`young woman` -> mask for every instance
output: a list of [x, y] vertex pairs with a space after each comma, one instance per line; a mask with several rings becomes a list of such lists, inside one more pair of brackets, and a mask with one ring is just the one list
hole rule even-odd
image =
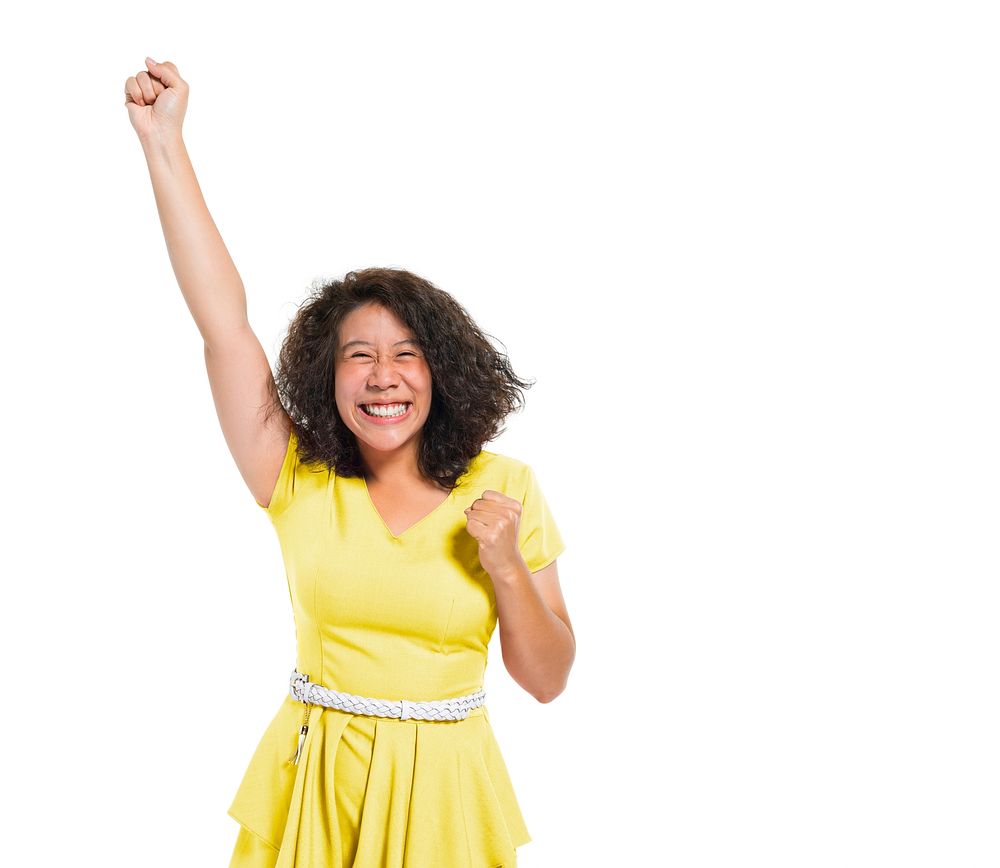
[[206, 365], [222, 431], [247, 486], [276, 529], [284, 557], [297, 635], [297, 662], [284, 700], [260, 741], [228, 812], [240, 825], [230, 865], [239, 868], [389, 868], [509, 868], [516, 864], [516, 847], [531, 840], [490, 723], [482, 687], [489, 640], [499, 620], [503, 662], [514, 679], [542, 703], [563, 691], [575, 654], [575, 638], [559, 586], [556, 559], [565, 547], [532, 469], [518, 460], [483, 449], [522, 401], [522, 382], [457, 301], [425, 280], [399, 269], [366, 268], [316, 288], [292, 321], [273, 376], [261, 345], [249, 326], [243, 284], [206, 207], [180, 133], [190, 89], [174, 65], [146, 59], [147, 69], [126, 80], [126, 107], [144, 151], [173, 270], [205, 344]]

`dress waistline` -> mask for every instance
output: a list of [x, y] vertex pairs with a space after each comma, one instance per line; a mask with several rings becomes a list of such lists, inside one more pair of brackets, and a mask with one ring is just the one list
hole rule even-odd
[[382, 717], [433, 721], [466, 719], [470, 710], [482, 706], [485, 702], [485, 692], [482, 688], [474, 693], [459, 697], [431, 701], [389, 700], [359, 696], [330, 689], [309, 680], [309, 676], [294, 669], [290, 679], [290, 695], [298, 701], [310, 705], [318, 705], [351, 713]]

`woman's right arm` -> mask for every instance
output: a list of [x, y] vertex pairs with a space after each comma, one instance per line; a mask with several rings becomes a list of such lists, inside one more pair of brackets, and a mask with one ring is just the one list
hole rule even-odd
[[290, 422], [283, 409], [274, 414], [274, 421], [265, 425], [264, 411], [270, 406], [273, 377], [266, 355], [248, 323], [245, 292], [241, 278], [206, 205], [180, 131], [190, 89], [171, 62], [157, 64], [147, 59], [147, 69], [126, 81], [126, 106], [145, 155], [169, 257], [181, 291], [204, 342], [206, 364], [211, 388], [223, 434], [245, 482], [259, 504], [267, 506], [288, 445]]

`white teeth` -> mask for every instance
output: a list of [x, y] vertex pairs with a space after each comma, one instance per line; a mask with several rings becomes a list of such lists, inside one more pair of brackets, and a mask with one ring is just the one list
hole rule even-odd
[[372, 416], [391, 417], [403, 415], [407, 410], [409, 405], [405, 403], [398, 403], [387, 405], [361, 405], [365, 412]]

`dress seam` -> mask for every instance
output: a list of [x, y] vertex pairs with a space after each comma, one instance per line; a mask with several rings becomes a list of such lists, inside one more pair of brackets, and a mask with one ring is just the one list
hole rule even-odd
[[[324, 670], [325, 656], [323, 650], [323, 644], [322, 631], [319, 619], [314, 617], [316, 629], [319, 659], [319, 674], [317, 681], [321, 684], [326, 684], [325, 674]], [[317, 613], [316, 602], [319, 580], [318, 577], [318, 571], [314, 571], [313, 582], [313, 590], [312, 611]]]

